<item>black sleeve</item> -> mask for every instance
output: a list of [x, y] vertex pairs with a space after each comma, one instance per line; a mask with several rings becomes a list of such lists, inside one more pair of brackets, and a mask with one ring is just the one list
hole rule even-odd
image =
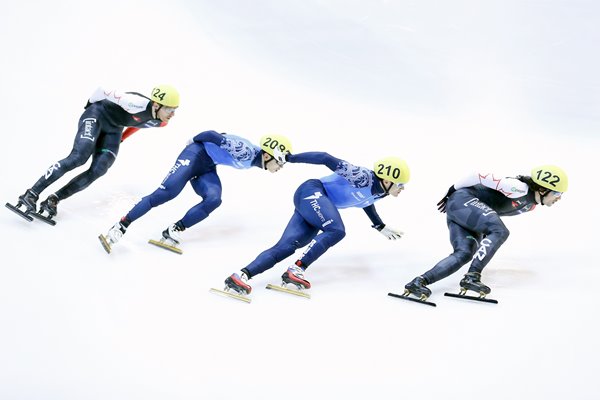
[[335, 172], [336, 170], [343, 161], [325, 152], [303, 152], [305, 153], [292, 154], [288, 155], [286, 159], [291, 163], [301, 163], [314, 164], [325, 165], [330, 169]]
[[379, 230], [381, 230], [377, 227], [379, 227], [383, 228], [385, 225], [380, 217], [377, 212], [374, 204], [371, 205], [363, 208], [363, 209], [373, 224], [373, 227]]

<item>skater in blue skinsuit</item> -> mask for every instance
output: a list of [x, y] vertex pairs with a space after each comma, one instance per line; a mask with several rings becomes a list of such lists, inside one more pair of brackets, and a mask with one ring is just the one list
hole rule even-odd
[[170, 225], [161, 234], [170, 246], [176, 247], [181, 241], [180, 233], [208, 217], [210, 213], [221, 205], [222, 186], [217, 171], [217, 165], [229, 166], [239, 169], [248, 169], [252, 167], [258, 167], [273, 173], [279, 171], [285, 163], [285, 154], [292, 151], [290, 141], [282, 135], [266, 135], [261, 138], [260, 146], [255, 145], [246, 139], [234, 135], [218, 133], [214, 131], [205, 131], [195, 136], [179, 155], [175, 163], [159, 187], [151, 195], [146, 196], [112, 227], [101, 242], [108, 253], [111, 246], [118, 242], [125, 233], [130, 224], [140, 218], [152, 209], [173, 199], [179, 195], [185, 186], [189, 182], [196, 193], [203, 199], [194, 206], [178, 221]]
[[447, 221], [453, 253], [439, 262], [431, 269], [405, 285], [405, 296], [412, 295], [425, 301], [431, 294], [431, 290], [426, 287], [458, 271], [462, 266], [471, 261], [470, 269], [460, 282], [462, 295], [468, 290], [478, 292], [482, 298], [491, 292], [490, 288], [480, 281], [482, 271], [509, 236], [509, 231], [499, 217], [517, 215], [531, 211], [539, 204], [550, 207], [559, 200], [568, 187], [568, 179], [566, 173], [558, 167], [551, 165], [544, 165], [533, 169], [530, 176], [504, 177], [478, 173], [468, 176], [451, 186], [446, 195], [438, 204], [439, 211], [447, 214]]
[[252, 292], [248, 280], [257, 275], [264, 272], [294, 253], [297, 249], [309, 245], [302, 257], [286, 270], [282, 277], [284, 283], [289, 283], [306, 290], [312, 286], [304, 277], [305, 270], [329, 249], [345, 237], [345, 228], [338, 209], [353, 207], [362, 208], [372, 222], [372, 226], [389, 239], [399, 239], [402, 233], [385, 225], [377, 213], [373, 203], [389, 195], [396, 197], [402, 191], [410, 176], [409, 168], [404, 160], [393, 157], [384, 158], [376, 162], [373, 170], [357, 166], [323, 152], [309, 152], [300, 154], [287, 156], [288, 162], [298, 162], [325, 165], [335, 173], [320, 179], [310, 179], [300, 185], [294, 195], [294, 212], [279, 241], [272, 247], [262, 252], [257, 258], [238, 273], [233, 274], [225, 280], [226, 289], [245, 295]]

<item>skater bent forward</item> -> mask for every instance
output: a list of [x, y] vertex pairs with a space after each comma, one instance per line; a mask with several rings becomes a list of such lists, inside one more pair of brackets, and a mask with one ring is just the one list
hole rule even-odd
[[288, 162], [299, 162], [324, 165], [333, 170], [335, 174], [319, 179], [310, 179], [299, 186], [294, 195], [294, 211], [279, 241], [271, 248], [262, 252], [257, 258], [238, 273], [233, 274], [225, 280], [225, 291], [231, 290], [243, 294], [249, 294], [252, 290], [247, 280], [269, 269], [292, 254], [298, 249], [308, 245], [303, 255], [283, 273], [282, 280], [284, 284], [291, 284], [300, 289], [307, 289], [311, 286], [304, 276], [305, 269], [345, 237], [345, 227], [342, 221], [339, 209], [354, 207], [362, 208], [373, 223], [372, 227], [376, 229], [387, 238], [395, 240], [401, 237], [403, 233], [385, 225], [377, 213], [374, 203], [387, 195], [397, 197], [404, 188], [410, 177], [409, 168], [404, 160], [394, 157], [390, 157], [379, 160], [375, 163], [374, 170], [354, 165], [325, 153], [314, 152], [288, 156]]
[[52, 164], [33, 186], [20, 196], [17, 207], [24, 206], [23, 214], [35, 213], [37, 200], [42, 192], [68, 172], [85, 164], [91, 156], [92, 162], [89, 169], [75, 177], [66, 185], [50, 196], [40, 204], [40, 213], [47, 212], [50, 218], [57, 214], [57, 203], [86, 188], [93, 182], [107, 172], [114, 162], [121, 142], [140, 128], [165, 126], [174, 115], [179, 103], [179, 93], [172, 87], [164, 84], [154, 87], [149, 98], [139, 93], [108, 91], [99, 87], [89, 99], [84, 111], [79, 120], [78, 129], [71, 152], [67, 157]]
[[478, 292], [481, 298], [490, 293], [491, 289], [480, 281], [482, 271], [509, 236], [509, 231], [499, 217], [504, 216], [512, 216], [531, 211], [539, 204], [550, 207], [559, 200], [568, 187], [568, 181], [566, 173], [558, 167], [551, 165], [545, 165], [532, 169], [531, 176], [499, 177], [492, 174], [476, 174], [467, 177], [451, 186], [446, 195], [437, 205], [440, 212], [447, 212], [447, 221], [453, 253], [439, 262], [431, 269], [405, 285], [405, 295], [411, 294], [423, 300], [431, 295], [431, 290], [427, 286], [456, 272], [464, 265], [472, 260], [469, 270], [460, 282], [461, 294], [469, 290]]

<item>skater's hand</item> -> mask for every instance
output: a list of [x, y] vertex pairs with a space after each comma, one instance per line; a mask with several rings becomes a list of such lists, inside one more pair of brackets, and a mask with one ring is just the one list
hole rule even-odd
[[440, 213], [445, 213], [446, 211], [446, 207], [447, 201], [450, 195], [456, 191], [456, 188], [455, 190], [454, 185], [452, 185], [448, 190], [448, 191], [444, 198], [443, 198], [437, 203], [438, 211], [442, 212]]
[[381, 225], [375, 225], [372, 227], [376, 229], [389, 240], [393, 240], [400, 239], [404, 233], [393, 228], [387, 227], [387, 226], [383, 224]]
[[285, 152], [282, 152], [277, 146], [274, 150], [273, 148], [273, 156], [278, 163], [282, 165], [286, 163], [287, 161], [287, 155], [290, 153], [286, 150]]

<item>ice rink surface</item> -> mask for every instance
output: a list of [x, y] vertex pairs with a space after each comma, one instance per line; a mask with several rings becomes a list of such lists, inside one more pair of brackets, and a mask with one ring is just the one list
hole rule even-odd
[[[7, 2], [0, 17], [0, 73], [3, 155], [0, 159], [3, 201], [14, 202], [50, 165], [68, 154], [85, 101], [98, 85], [147, 93], [155, 83], [170, 83], [180, 90], [183, 103], [168, 127], [141, 131], [124, 142], [112, 170], [87, 189], [60, 204], [55, 228], [38, 221], [28, 223], [5, 209], [0, 213], [2, 253], [0, 265], [0, 399], [43, 400], [395, 398], [446, 399], [596, 399], [600, 352], [596, 285], [600, 277], [595, 249], [599, 219], [597, 175], [600, 90], [597, 24], [600, 8], [594, 1], [305, 1], [139, 2]], [[330, 174], [325, 167], [294, 164], [273, 175], [261, 170], [218, 169], [223, 185], [223, 204], [208, 219], [184, 232], [182, 256], [146, 244], [200, 200], [188, 185], [181, 195], [135, 222], [109, 256], [96, 240], [142, 197], [157, 188], [189, 138], [208, 128], [255, 139], [271, 131], [291, 137], [295, 151], [325, 151], [359, 165], [369, 166], [380, 156], [395, 155], [407, 158], [412, 170], [411, 182], [398, 198], [384, 198], [376, 206], [385, 223], [406, 232], [400, 241], [388, 241], [375, 231], [361, 209], [342, 210], [348, 236], [308, 269], [312, 298], [308, 300], [266, 290], [296, 258], [290, 258], [252, 281], [251, 305], [208, 293], [277, 241], [292, 213], [292, 193], [303, 180]], [[450, 253], [445, 218], [434, 207], [452, 183], [471, 171], [489, 171], [510, 176], [529, 173], [534, 164], [558, 163], [569, 173], [570, 189], [554, 207], [503, 219], [512, 234], [482, 276], [498, 306], [443, 297], [445, 291], [455, 291], [466, 268], [432, 286], [434, 308], [390, 298], [387, 292], [402, 292], [403, 285]], [[74, 176], [73, 172], [43, 193], [42, 199]]]

